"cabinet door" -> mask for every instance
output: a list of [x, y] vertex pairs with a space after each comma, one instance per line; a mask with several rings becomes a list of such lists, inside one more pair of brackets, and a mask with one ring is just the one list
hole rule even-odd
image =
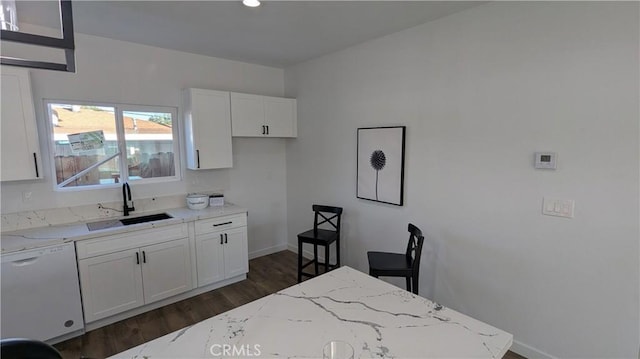
[[144, 282], [144, 295], [145, 303], [151, 303], [192, 289], [191, 261], [188, 240], [188, 238], [181, 239], [140, 248], [140, 252], [142, 260], [142, 271]]
[[294, 99], [274, 97], [264, 97], [264, 101], [265, 123], [268, 127], [267, 131], [269, 137], [297, 137], [297, 117], [296, 100]]
[[225, 278], [228, 278], [247, 273], [248, 271], [248, 255], [247, 232], [247, 227], [240, 227], [225, 232], [226, 235], [224, 247], [224, 256]]
[[144, 304], [141, 267], [141, 258], [139, 265], [137, 259], [138, 249], [133, 249], [85, 259], [78, 261], [85, 319], [87, 323], [138, 307]]
[[223, 248], [224, 236], [223, 232], [213, 232], [196, 236], [197, 275], [199, 287], [225, 279], [224, 272], [224, 257]]
[[34, 109], [28, 70], [2, 66], [0, 71], [1, 77], [1, 112], [0, 116], [1, 124], [1, 165], [0, 180], [4, 181], [33, 179], [42, 178], [41, 168], [41, 161]]
[[266, 130], [264, 122], [265, 115], [264, 113], [263, 96], [237, 93], [231, 93], [231, 104], [232, 136], [249, 137], [261, 137], [266, 134]]
[[188, 168], [193, 170], [206, 169], [229, 168], [233, 166], [232, 155], [231, 126], [231, 120], [229, 92], [197, 89], [188, 89], [185, 98], [186, 118], [185, 123], [186, 127]]

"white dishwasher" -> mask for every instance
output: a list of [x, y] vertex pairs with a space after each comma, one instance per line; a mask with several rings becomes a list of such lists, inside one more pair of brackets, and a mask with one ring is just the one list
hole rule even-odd
[[62, 244], [1, 255], [1, 290], [0, 294], [1, 318], [0, 334], [2, 338], [20, 337], [40, 340], [54, 343], [60, 336], [84, 329], [81, 300], [74, 243]]

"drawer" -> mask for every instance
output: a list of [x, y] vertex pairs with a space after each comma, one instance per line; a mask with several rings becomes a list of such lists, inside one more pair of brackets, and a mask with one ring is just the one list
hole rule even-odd
[[195, 222], [195, 235], [220, 231], [243, 226], [247, 226], [247, 216], [245, 212], [241, 214], [231, 215], [227, 216], [212, 218], [211, 219], [199, 220]]
[[82, 259], [143, 246], [188, 237], [188, 228], [187, 224], [184, 223], [134, 231], [90, 239], [77, 241], [76, 244], [77, 255], [78, 259]]

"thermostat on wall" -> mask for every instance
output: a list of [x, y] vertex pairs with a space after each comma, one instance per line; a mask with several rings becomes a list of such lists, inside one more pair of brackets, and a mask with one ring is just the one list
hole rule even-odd
[[557, 154], [552, 152], [535, 152], [535, 169], [556, 169], [556, 162]]

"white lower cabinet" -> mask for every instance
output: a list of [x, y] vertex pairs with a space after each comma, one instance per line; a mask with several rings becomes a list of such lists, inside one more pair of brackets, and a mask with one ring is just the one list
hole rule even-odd
[[189, 253], [189, 249], [188, 238], [182, 239], [141, 248], [143, 263], [141, 267], [142, 271], [144, 294], [145, 303], [151, 303], [192, 289], [191, 260]]
[[144, 304], [142, 272], [136, 261], [139, 251], [135, 249], [95, 257], [79, 261], [79, 268], [85, 318], [86, 322], [90, 322], [139, 307]]
[[224, 217], [208, 220], [197, 221], [195, 225], [196, 239], [196, 252], [198, 283], [199, 287], [244, 274], [248, 272], [248, 252], [246, 214]]
[[225, 239], [229, 240], [224, 243], [224, 256], [225, 278], [228, 278], [247, 273], [248, 271], [248, 254], [247, 231], [247, 227], [242, 227], [234, 229], [225, 232]]
[[220, 281], [225, 279], [223, 236], [223, 232], [212, 232], [214, 233], [205, 234], [197, 237], [196, 244], [196, 252], [198, 284], [199, 287], [212, 283]]
[[[166, 233], [185, 232], [185, 237], [177, 239], [163, 238], [161, 228], [138, 232], [138, 236], [149, 243], [151, 236], [156, 235], [155, 242], [162, 242], [123, 250], [117, 244], [135, 245], [136, 233], [120, 236], [112, 236], [78, 242], [78, 262], [85, 320], [88, 323], [120, 313], [188, 291], [193, 288], [191, 258], [189, 246], [189, 240], [186, 236], [186, 225], [179, 225], [172, 229], [168, 229]], [[100, 247], [103, 253], [110, 243], [115, 247], [114, 252], [86, 258], [81, 257], [82, 253], [91, 253], [90, 249]]]
[[77, 241], [76, 249], [85, 322], [89, 326], [103, 325], [113, 319], [106, 319], [130, 310], [133, 315], [141, 312], [152, 303], [160, 304], [171, 302], [170, 298], [183, 299], [191, 293], [196, 294], [243, 279], [248, 270], [247, 215], [243, 213], [199, 220], [193, 222], [170, 225]]

